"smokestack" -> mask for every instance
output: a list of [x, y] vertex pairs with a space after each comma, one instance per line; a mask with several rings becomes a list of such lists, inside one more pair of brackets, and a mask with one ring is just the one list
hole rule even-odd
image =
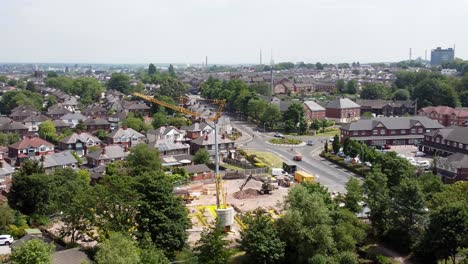
[[104, 155], [106, 154], [106, 146], [103, 146], [101, 153]]
[[208, 68], [208, 58], [206, 55], [205, 62], [205, 67]]
[[409, 51], [409, 59], [411, 62], [412, 58], [412, 48], [410, 48]]
[[262, 51], [260, 48], [260, 65], [262, 65]]

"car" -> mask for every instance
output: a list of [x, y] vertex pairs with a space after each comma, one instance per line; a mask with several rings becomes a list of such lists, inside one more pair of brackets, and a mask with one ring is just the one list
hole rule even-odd
[[346, 154], [342, 151], [341, 151], [336, 154], [341, 157], [346, 157]]
[[372, 167], [372, 164], [369, 162], [364, 162], [364, 165], [368, 167]]
[[301, 161], [302, 160], [302, 156], [300, 155], [295, 155], [293, 158], [294, 161]]
[[389, 144], [385, 144], [383, 147], [383, 149], [387, 149], [385, 150], [391, 149], [391, 146]]
[[10, 245], [12, 244], [14, 240], [12, 236], [10, 235], [0, 235], [0, 245]]
[[274, 137], [279, 138], [285, 139], [284, 138], [286, 137], [280, 133], [276, 132], [274, 135]]
[[426, 156], [426, 153], [419, 151], [418, 150], [415, 154], [415, 157], [422, 157]]
[[331, 144], [334, 140], [334, 138], [329, 138], [328, 142], [329, 141]]
[[308, 146], [313, 146], [314, 144], [313, 140], [308, 140], [307, 143]]

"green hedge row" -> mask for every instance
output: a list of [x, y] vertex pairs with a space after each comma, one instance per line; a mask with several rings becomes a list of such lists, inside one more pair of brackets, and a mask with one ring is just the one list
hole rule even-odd
[[321, 153], [320, 156], [330, 161], [355, 173], [356, 174], [364, 176], [372, 170], [368, 167], [364, 165], [360, 164], [353, 164], [351, 163], [347, 164], [345, 163], [343, 158], [339, 157], [339, 156], [328, 153]]

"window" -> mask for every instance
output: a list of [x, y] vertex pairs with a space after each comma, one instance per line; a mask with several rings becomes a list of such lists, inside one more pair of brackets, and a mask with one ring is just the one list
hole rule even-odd
[[426, 133], [429, 133], [431, 130], [430, 129], [426, 129]]
[[386, 133], [387, 132], [383, 129], [380, 130], [380, 135], [385, 135]]
[[413, 128], [411, 130], [411, 134], [415, 134], [416, 130], [417, 129]]
[[396, 131], [395, 130], [391, 130], [391, 135], [395, 135], [396, 133]]
[[41, 146], [43, 147], [40, 147], [40, 152], [45, 152], [47, 148], [45, 146]]
[[458, 143], [458, 148], [464, 149], [463, 148], [463, 144], [462, 143]]
[[402, 134], [406, 134], [406, 130], [400, 130], [401, 135]]
[[423, 129], [422, 128], [418, 128], [418, 132], [419, 134], [423, 133]]
[[373, 130], [373, 135], [378, 135], [378, 130]]
[[440, 143], [440, 138], [437, 137], [436, 139], [436, 143]]
[[353, 135], [356, 136], [360, 135], [359, 134], [359, 132], [357, 131], [353, 131]]

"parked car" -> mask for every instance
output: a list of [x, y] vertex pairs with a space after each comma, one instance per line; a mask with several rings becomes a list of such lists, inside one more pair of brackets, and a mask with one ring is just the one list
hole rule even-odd
[[385, 144], [383, 147], [383, 149], [387, 149], [385, 150], [391, 149], [391, 146], [389, 144]]
[[426, 156], [426, 153], [419, 151], [418, 150], [415, 154], [415, 157], [422, 157]]
[[313, 146], [314, 144], [313, 140], [308, 140], [307, 143], [308, 146]]
[[426, 170], [429, 170], [431, 166], [431, 162], [427, 160], [422, 160], [424, 161], [420, 161], [419, 160], [418, 165]]
[[368, 167], [372, 167], [372, 164], [369, 162], [364, 162], [364, 165]]
[[10, 245], [12, 244], [14, 240], [12, 236], [10, 235], [0, 235], [0, 245]]
[[346, 157], [345, 153], [341, 151], [336, 154], [341, 157]]

